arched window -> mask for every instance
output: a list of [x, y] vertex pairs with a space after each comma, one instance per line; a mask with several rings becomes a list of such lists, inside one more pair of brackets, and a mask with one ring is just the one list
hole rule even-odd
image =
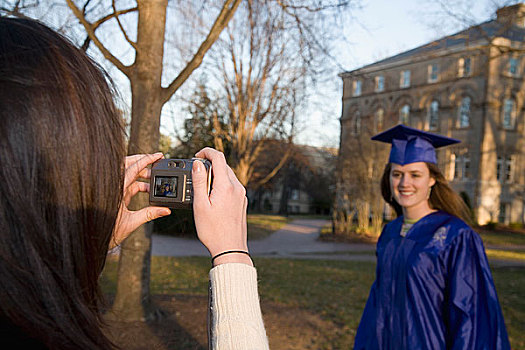
[[435, 100], [434, 99], [429, 106], [428, 113], [428, 124], [429, 130], [437, 130], [439, 125], [439, 102]]
[[509, 99], [505, 99], [503, 105], [503, 113], [502, 124], [503, 128], [508, 129], [513, 129], [515, 128], [516, 118], [516, 108], [514, 99], [510, 98]]
[[375, 124], [375, 128], [376, 132], [382, 130], [384, 125], [384, 109], [382, 108], [380, 108], [376, 110], [375, 117], [375, 121], [374, 119]]
[[410, 108], [410, 107], [407, 103], [400, 108], [399, 115], [399, 123], [407, 125], [409, 124]]
[[458, 125], [460, 128], [469, 127], [470, 125], [471, 100], [471, 98], [467, 96], [462, 98], [459, 108], [458, 119]]

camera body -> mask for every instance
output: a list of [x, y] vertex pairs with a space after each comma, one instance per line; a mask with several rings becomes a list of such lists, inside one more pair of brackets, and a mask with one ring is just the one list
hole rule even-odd
[[167, 207], [177, 209], [191, 209], [193, 201], [192, 169], [193, 163], [198, 161], [203, 163], [205, 167], [207, 176], [207, 192], [209, 195], [211, 188], [211, 163], [208, 159], [195, 158], [190, 159], [160, 159], [152, 165], [151, 171], [149, 199], [150, 205]]

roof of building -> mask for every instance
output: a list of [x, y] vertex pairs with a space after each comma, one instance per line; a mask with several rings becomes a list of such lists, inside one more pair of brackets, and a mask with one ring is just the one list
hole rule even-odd
[[425, 55], [435, 52], [459, 46], [467, 46], [471, 43], [481, 40], [499, 37], [508, 39], [512, 41], [525, 41], [525, 28], [495, 19], [468, 28], [459, 32], [433, 41], [415, 48], [387, 58], [362, 67], [352, 71], [352, 72], [392, 63], [416, 56]]

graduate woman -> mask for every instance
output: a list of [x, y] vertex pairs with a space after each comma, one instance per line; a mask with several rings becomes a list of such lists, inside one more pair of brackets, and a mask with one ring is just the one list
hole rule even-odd
[[460, 141], [399, 125], [371, 139], [392, 144], [390, 157], [381, 181], [382, 196], [395, 209], [399, 217], [385, 226], [377, 244], [377, 261], [376, 280], [373, 285], [356, 336], [354, 349], [511, 349], [489, 266], [480, 236], [466, 223], [469, 219], [468, 210], [462, 200], [449, 186], [437, 166], [436, 149]]

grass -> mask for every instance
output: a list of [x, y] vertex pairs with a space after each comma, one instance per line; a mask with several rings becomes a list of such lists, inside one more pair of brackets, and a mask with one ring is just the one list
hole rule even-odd
[[486, 253], [488, 258], [490, 258], [502, 260], [519, 261], [524, 261], [525, 263], [525, 252], [521, 251], [505, 250], [490, 249], [486, 249]]
[[[258, 268], [259, 290], [263, 306], [268, 302], [286, 307], [289, 313], [295, 310], [315, 314], [328, 325], [317, 332], [316, 349], [348, 349], [352, 346], [356, 328], [360, 319], [374, 277], [375, 263], [344, 261], [302, 260], [255, 258]], [[205, 258], [180, 258], [154, 257], [152, 261], [151, 280], [151, 293], [158, 295], [170, 295], [207, 296], [209, 259]], [[523, 293], [525, 289], [525, 267], [494, 267], [493, 273], [513, 349], [525, 349], [525, 299]], [[109, 260], [102, 278], [103, 292], [114, 293], [117, 266], [115, 260]], [[281, 343], [279, 348], [291, 348]], [[269, 331], [270, 342], [273, 336]]]
[[521, 233], [517, 232], [507, 231], [503, 229], [497, 229], [493, 231], [488, 230], [481, 228], [475, 228], [482, 238], [485, 245], [502, 246], [521, 246], [521, 250], [525, 252], [525, 233]]
[[252, 214], [247, 214], [248, 236], [249, 240], [255, 240], [264, 238], [268, 236], [274, 232], [280, 229], [285, 225], [294, 219], [282, 216], [274, 215]]

